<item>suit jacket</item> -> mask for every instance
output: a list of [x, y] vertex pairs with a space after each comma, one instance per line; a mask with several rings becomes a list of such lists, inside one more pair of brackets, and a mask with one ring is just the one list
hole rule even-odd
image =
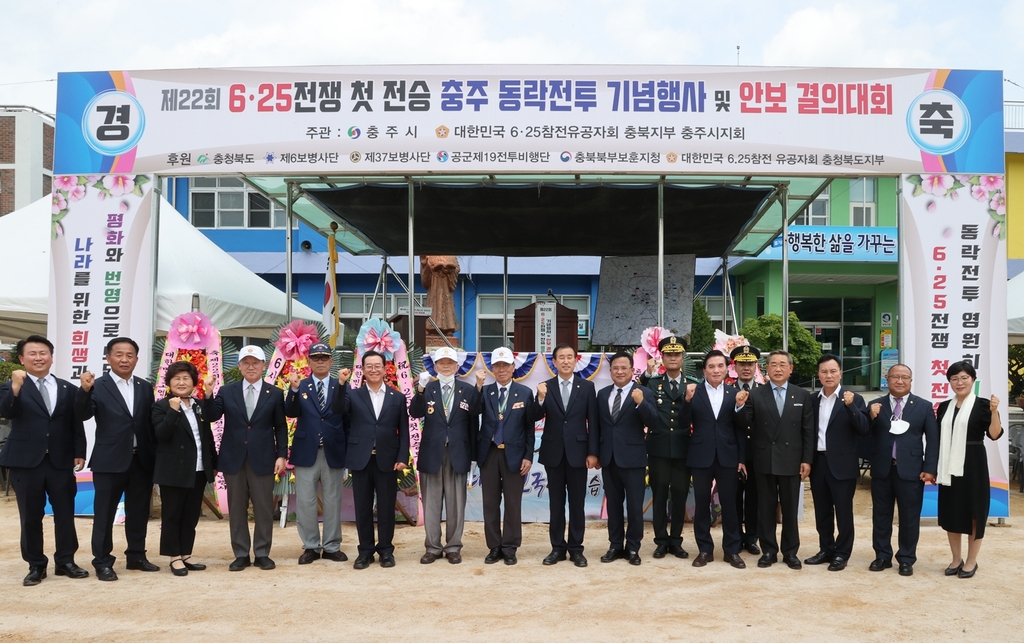
[[881, 403], [881, 409], [875, 420], [870, 420], [870, 405], [864, 412], [869, 421], [869, 428], [872, 438], [871, 463], [871, 478], [886, 479], [892, 467], [892, 450], [894, 442], [897, 447], [897, 473], [902, 480], [919, 480], [922, 472], [937, 475], [939, 445], [939, 426], [931, 404], [919, 396], [907, 394], [900, 418], [908, 422], [909, 427], [905, 433], [897, 436], [889, 432], [893, 412], [889, 395], [873, 400], [870, 404]]
[[96, 422], [95, 440], [88, 467], [95, 472], [108, 473], [119, 473], [127, 471], [131, 465], [133, 450], [137, 450], [140, 466], [147, 471], [152, 471], [155, 459], [155, 442], [151, 418], [154, 399], [153, 385], [141, 378], [133, 376], [131, 380], [133, 388], [133, 408], [130, 412], [113, 376], [107, 373], [96, 379], [90, 392], [79, 387], [75, 397], [75, 418], [83, 422], [94, 417]]
[[640, 384], [649, 388], [654, 392], [656, 406], [660, 421], [648, 427], [647, 442], [648, 456], [687, 460], [690, 439], [691, 411], [692, 405], [685, 400], [686, 387], [688, 383], [684, 377], [681, 382], [677, 394], [673, 396], [668, 378], [661, 375], [648, 378], [645, 373], [640, 375]]
[[[833, 406], [826, 431], [826, 449], [828, 466], [834, 477], [839, 480], [856, 479], [859, 475], [858, 436], [867, 434], [870, 430], [865, 413], [866, 407], [862, 396], [854, 392], [854, 400], [850, 405], [846, 405], [842, 398], [844, 391], [840, 386], [838, 397]], [[821, 393], [813, 396], [815, 449], [817, 448]]]
[[754, 467], [757, 472], [772, 475], [799, 475], [800, 463], [812, 463], [816, 437], [814, 422], [814, 400], [806, 390], [791, 383], [788, 385], [782, 416], [778, 414], [773, 386], [769, 385], [754, 388], [750, 393], [746, 405], [751, 431]]
[[74, 458], [86, 458], [86, 440], [83, 423], [74, 416], [74, 403], [77, 387], [65, 380], [57, 378], [57, 398], [54, 402], [53, 415], [49, 414], [34, 379], [26, 377], [18, 396], [12, 395], [10, 382], [0, 385], [0, 416], [11, 420], [12, 429], [0, 454], [0, 467], [31, 468], [38, 466], [49, 451], [50, 462], [56, 469], [74, 469]]
[[445, 417], [441, 382], [435, 379], [427, 384], [422, 393], [417, 390], [409, 406], [409, 416], [423, 419], [418, 457], [419, 471], [426, 473], [437, 473], [441, 470], [446, 442], [448, 444], [450, 461], [455, 473], [468, 473], [476, 454], [476, 435], [478, 431], [481, 397], [474, 385], [458, 380], [454, 381], [450, 415]]
[[[168, 397], [153, 403], [151, 414], [155, 443], [154, 483], [169, 486], [191, 488], [195, 485], [197, 456], [194, 434], [186, 416], [182, 411], [171, 409]], [[193, 407], [200, 433], [203, 467], [207, 482], [213, 482], [218, 460], [210, 423], [203, 415], [201, 406], [197, 400], [193, 400]]]
[[716, 419], [705, 384], [701, 382], [697, 387], [691, 402], [692, 434], [689, 440], [689, 449], [687, 457], [687, 466], [697, 468], [708, 468], [714, 465], [716, 455], [722, 466], [736, 468], [740, 462], [746, 462], [747, 413], [745, 407], [737, 412], [735, 408], [737, 388], [724, 384], [723, 401]]
[[598, 455], [598, 436], [597, 425], [598, 417], [596, 391], [593, 383], [574, 374], [570, 386], [570, 395], [567, 408], [563, 404], [559, 376], [550, 379], [546, 382], [547, 392], [542, 406], [545, 414], [545, 422], [539, 452], [539, 462], [546, 466], [556, 466], [561, 462], [563, 455], [570, 466], [579, 468], [586, 467], [586, 459], [588, 455]]
[[366, 384], [335, 398], [332, 407], [334, 411], [342, 413], [347, 431], [347, 450], [345, 466], [354, 471], [365, 469], [368, 465], [372, 451], [376, 449], [376, 462], [380, 471], [392, 471], [397, 463], [408, 464], [409, 452], [409, 424], [405, 396], [401, 393], [383, 383], [385, 394], [379, 418], [375, 415], [372, 402]]
[[[524, 385], [511, 381], [508, 386], [508, 395], [504, 416], [503, 435], [505, 456], [510, 469], [517, 471], [521, 469], [523, 459], [532, 461], [534, 455], [535, 425], [544, 415], [544, 409], [536, 400], [531, 390]], [[482, 421], [477, 440], [478, 463], [484, 462], [497, 428], [499, 387], [496, 382], [487, 385], [482, 390]]]
[[[614, 459], [617, 466], [625, 468], [647, 467], [647, 453], [644, 428], [655, 426], [659, 420], [653, 392], [649, 389], [632, 382], [623, 390], [623, 398], [617, 418], [612, 419], [609, 404], [614, 385], [607, 386], [599, 392], [597, 398], [599, 422], [599, 454], [601, 465], [606, 466]], [[643, 401], [638, 407], [631, 397], [633, 389], [639, 389], [643, 395]]]
[[310, 377], [301, 381], [297, 391], [288, 390], [285, 397], [284, 412], [287, 417], [293, 417], [297, 419], [290, 452], [290, 462], [293, 466], [310, 467], [315, 464], [322, 435], [326, 462], [329, 467], [337, 469], [345, 468], [346, 448], [347, 438], [342, 414], [334, 411], [331, 403], [340, 396], [345, 396], [349, 387], [345, 385], [340, 385], [337, 379], [329, 377], [325, 386], [326, 402], [324, 409], [320, 408], [314, 379]]
[[[746, 460], [747, 464], [752, 464], [753, 452], [752, 441], [750, 428], [748, 425], [745, 430], [746, 431], [745, 440], [745, 446]], [[732, 378], [728, 378], [727, 382], [735, 387], [737, 391], [742, 390], [738, 378], [734, 382]], [[765, 384], [758, 383], [755, 379], [752, 383], [748, 393], [759, 387], [763, 387]]]
[[226, 474], [238, 473], [247, 456], [251, 468], [256, 475], [269, 475], [274, 473], [275, 459], [288, 457], [288, 429], [285, 419], [283, 394], [280, 389], [262, 380], [257, 385], [260, 390], [251, 420], [247, 418], [243, 388], [249, 384], [244, 379], [221, 388], [216, 395], [203, 401], [203, 414], [208, 421], [214, 422], [223, 417], [224, 425], [218, 459], [220, 470]]

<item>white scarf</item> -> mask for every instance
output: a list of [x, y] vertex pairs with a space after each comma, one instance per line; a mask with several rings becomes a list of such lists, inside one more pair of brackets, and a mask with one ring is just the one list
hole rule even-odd
[[961, 477], [963, 473], [966, 448], [967, 429], [970, 416], [976, 399], [975, 393], [970, 393], [963, 401], [954, 422], [953, 418], [956, 402], [955, 398], [950, 401], [941, 420], [938, 472], [938, 481], [940, 485], [951, 486], [951, 476]]

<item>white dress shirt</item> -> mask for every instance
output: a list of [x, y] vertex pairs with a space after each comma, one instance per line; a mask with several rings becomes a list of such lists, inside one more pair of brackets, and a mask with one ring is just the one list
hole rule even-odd
[[378, 390], [376, 393], [368, 383], [366, 387], [369, 394], [376, 418], [379, 419], [386, 393], [387, 386], [382, 382]]
[[196, 471], [204, 471], [202, 456], [202, 442], [198, 424], [193, 407], [193, 402], [190, 398], [187, 402], [181, 399], [181, 411], [186, 418], [192, 430], [193, 436], [196, 446], [197, 460], [196, 467]]
[[819, 393], [819, 411], [817, 433], [817, 451], [826, 451], [826, 433], [831, 415], [835, 405], [839, 399], [841, 394], [841, 385], [835, 389], [831, 395], [826, 396], [823, 389]]
[[718, 387], [712, 387], [706, 379], [704, 382], [707, 393], [716, 419], [718, 418], [724, 398], [724, 383], [720, 383]]
[[639, 408], [639, 405], [633, 402], [631, 395], [632, 382], [621, 388], [620, 387], [613, 385], [612, 390], [609, 396], [609, 411], [611, 412], [614, 406], [615, 395], [618, 390], [622, 390], [622, 394], [620, 410], [628, 403], [634, 403], [635, 408]]
[[31, 376], [38, 389], [40, 385], [39, 379], [42, 379], [42, 386], [45, 386], [50, 400], [50, 407], [48, 410], [52, 416], [57, 400], [57, 385], [56, 378], [51, 374], [49, 373], [42, 378], [38, 378]]

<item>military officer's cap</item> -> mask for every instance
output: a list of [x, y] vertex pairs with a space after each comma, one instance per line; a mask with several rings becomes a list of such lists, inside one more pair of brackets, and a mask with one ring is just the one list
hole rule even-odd
[[730, 357], [733, 362], [757, 362], [760, 357], [760, 352], [756, 347], [748, 345], [741, 346], [738, 346], [731, 351]]
[[686, 344], [683, 339], [673, 335], [660, 339], [658, 346], [658, 350], [663, 353], [681, 353], [686, 351]]

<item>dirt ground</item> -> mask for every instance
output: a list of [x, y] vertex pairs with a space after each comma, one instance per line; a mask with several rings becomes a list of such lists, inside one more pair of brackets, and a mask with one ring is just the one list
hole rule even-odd
[[[580, 570], [565, 562], [546, 568], [540, 562], [549, 551], [546, 524], [526, 524], [518, 566], [486, 565], [482, 523], [467, 524], [463, 565], [453, 566], [442, 560], [428, 566], [417, 563], [423, 551], [423, 528], [399, 526], [395, 535], [397, 568], [354, 571], [355, 524], [343, 524], [343, 549], [350, 557], [348, 564], [321, 560], [304, 567], [296, 565], [302, 549], [293, 523], [275, 531], [272, 555], [278, 569], [228, 572], [231, 555], [226, 522], [207, 515], [200, 522], [194, 561], [208, 563], [209, 570], [173, 578], [157, 551], [159, 520], [149, 522], [150, 559], [161, 566], [159, 574], [124, 570], [122, 528], [115, 526], [116, 583], [99, 583], [94, 575], [78, 581], [51, 575], [37, 587], [21, 587], [28, 566], [20, 559], [18, 514], [14, 496], [0, 498], [0, 641], [73, 639], [83, 641], [181, 641], [215, 638], [222, 641], [337, 640], [516, 641], [550, 639], [606, 641], [641, 640], [734, 641], [1024, 641], [1024, 613], [1018, 591], [1024, 578], [1024, 540], [1019, 517], [988, 529], [977, 576], [967, 581], [941, 574], [950, 558], [945, 534], [931, 519], [924, 522], [914, 577], [899, 577], [895, 569], [875, 574], [866, 569], [872, 559], [869, 485], [863, 480], [857, 490], [857, 541], [848, 569], [832, 574], [822, 566], [793, 571], [781, 564], [758, 570], [755, 557], [744, 554], [748, 569], [737, 570], [722, 562], [719, 548], [716, 562], [698, 570], [689, 563], [696, 552], [690, 524], [684, 531], [684, 547], [691, 552], [691, 559], [653, 559], [652, 529], [648, 523], [639, 568], [622, 561], [602, 565], [597, 558], [608, 548], [604, 523], [590, 523], [585, 541], [590, 567]], [[818, 551], [809, 490], [804, 501], [808, 510], [801, 524], [801, 559]], [[89, 547], [92, 520], [78, 518], [79, 564], [91, 570]], [[1011, 490], [1011, 516], [1024, 516], [1024, 495]], [[52, 551], [52, 522], [46, 521], [46, 547]], [[719, 544], [721, 531], [712, 531]]]

